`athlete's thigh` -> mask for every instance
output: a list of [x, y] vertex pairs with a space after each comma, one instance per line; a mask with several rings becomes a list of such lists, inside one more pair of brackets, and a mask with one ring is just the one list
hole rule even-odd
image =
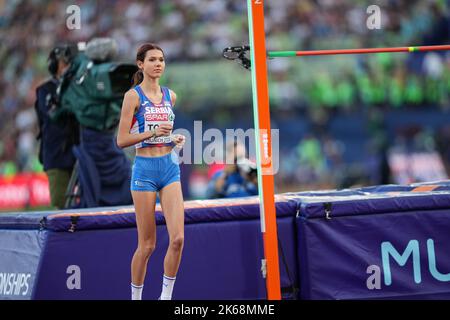
[[133, 199], [135, 209], [136, 217], [136, 225], [137, 223], [139, 241], [143, 241], [156, 238], [155, 210], [156, 198], [156, 192], [131, 191]]
[[167, 228], [170, 236], [175, 235], [184, 235], [184, 207], [182, 191], [180, 181], [175, 182], [171, 183], [160, 190], [160, 197], [161, 205], [164, 215], [166, 222]]

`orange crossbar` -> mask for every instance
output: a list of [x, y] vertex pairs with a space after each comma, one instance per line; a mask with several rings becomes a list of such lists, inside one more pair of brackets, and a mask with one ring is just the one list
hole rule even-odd
[[390, 53], [401, 52], [412, 53], [417, 52], [440, 51], [446, 51], [450, 50], [450, 45], [436, 45], [432, 46], [421, 46], [399, 47], [373, 48], [346, 49], [317, 50], [301, 51], [272, 51], [268, 52], [268, 58], [283, 57], [307, 56], [330, 55], [366, 54], [381, 53]]

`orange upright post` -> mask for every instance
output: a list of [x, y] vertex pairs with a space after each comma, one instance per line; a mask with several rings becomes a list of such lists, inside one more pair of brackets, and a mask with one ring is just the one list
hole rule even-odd
[[260, 203], [261, 229], [263, 234], [264, 246], [264, 251], [266, 274], [267, 298], [270, 300], [280, 300], [281, 296], [279, 266], [277, 228], [274, 195], [274, 188], [270, 118], [267, 70], [267, 61], [264, 25], [264, 0], [247, 0], [248, 8], [249, 31], [250, 45], [253, 101], [254, 121], [256, 140], [256, 147], [258, 170], [258, 183]]

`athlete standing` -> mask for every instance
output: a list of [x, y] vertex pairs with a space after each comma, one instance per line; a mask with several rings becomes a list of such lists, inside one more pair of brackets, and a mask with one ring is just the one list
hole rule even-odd
[[176, 155], [172, 150], [174, 146], [182, 147], [185, 141], [185, 137], [181, 135], [171, 135], [175, 116], [172, 110], [176, 100], [176, 94], [171, 90], [160, 85], [159, 81], [165, 69], [165, 62], [163, 50], [157, 45], [150, 43], [145, 43], [138, 49], [136, 59], [139, 69], [134, 78], [134, 87], [127, 92], [124, 97], [117, 139], [118, 146], [122, 148], [136, 145], [136, 156], [132, 172], [131, 191], [135, 208], [138, 237], [138, 245], [131, 262], [131, 280], [132, 300], [141, 300], [143, 287], [147, 269], [148, 260], [155, 248], [156, 242], [156, 234], [155, 211], [157, 192], [159, 192], [160, 200], [169, 235], [169, 246], [164, 261], [164, 271], [161, 300], [170, 300], [181, 259], [184, 242], [184, 209], [183, 198], [180, 181], [180, 171]]

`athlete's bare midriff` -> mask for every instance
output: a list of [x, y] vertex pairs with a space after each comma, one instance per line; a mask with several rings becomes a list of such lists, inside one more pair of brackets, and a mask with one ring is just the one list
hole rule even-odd
[[158, 157], [163, 156], [171, 152], [173, 148], [173, 146], [163, 146], [159, 147], [151, 147], [137, 148], [136, 151], [136, 155], [140, 156], [149, 157]]

